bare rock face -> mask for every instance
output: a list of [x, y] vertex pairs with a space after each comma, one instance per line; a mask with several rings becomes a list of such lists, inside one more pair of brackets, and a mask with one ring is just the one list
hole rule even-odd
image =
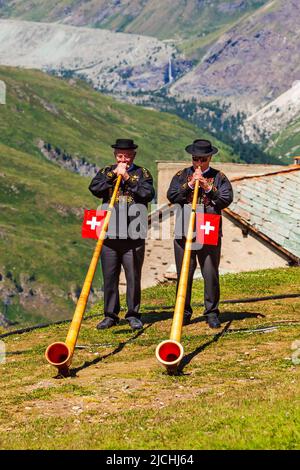
[[271, 136], [281, 131], [281, 129], [285, 128], [292, 122], [298, 118], [300, 114], [300, 80], [293, 83], [293, 86], [273, 101], [249, 117], [247, 119], [244, 124], [245, 132], [253, 142], [260, 142], [262, 133], [268, 141]]
[[300, 69], [299, 62], [300, 36], [299, 22], [300, 12], [300, 3], [295, 0], [288, 0], [284, 2], [277, 0], [270, 2], [225, 34], [210, 49], [197, 67], [174, 84], [170, 90], [173, 95], [180, 95], [186, 98], [195, 98], [199, 100], [219, 99], [232, 104], [232, 111], [242, 110], [249, 115], [271, 102], [292, 86], [293, 82], [299, 79]]
[[5, 65], [39, 69], [45, 71], [55, 71], [65, 75], [69, 73], [82, 76], [93, 83], [95, 88], [119, 92], [131, 90], [155, 90], [165, 85], [165, 75], [168, 68], [169, 60], [176, 52], [173, 47], [151, 37], [111, 32], [107, 30], [101, 30], [53, 24], [6, 20], [0, 20], [0, 64]]
[[97, 173], [99, 169], [96, 165], [87, 161], [85, 157], [75, 156], [68, 154], [63, 150], [57, 147], [52, 147], [51, 144], [45, 142], [39, 139], [38, 146], [44, 156], [49, 160], [68, 170], [81, 175], [82, 176], [91, 177], [93, 178]]
[[[59, 305], [53, 300], [54, 296], [57, 299], [62, 298], [65, 300], [70, 298], [76, 306], [81, 290], [81, 286], [77, 285], [70, 285], [68, 293], [57, 287], [49, 289], [45, 284], [40, 283], [34, 274], [24, 273], [20, 273], [18, 280], [11, 271], [7, 271], [4, 267], [0, 267], [0, 326], [5, 328], [15, 324], [8, 319], [10, 312], [14, 305], [18, 303], [28, 312], [37, 312], [46, 319], [50, 320], [61, 319], [64, 312]], [[92, 288], [89, 297], [90, 304], [93, 304], [101, 299], [103, 295], [102, 289]], [[83, 210], [80, 211], [82, 216]]]
[[7, 18], [25, 19], [35, 21], [52, 22], [80, 27], [84, 26], [96, 28], [103, 28], [118, 32], [134, 33], [166, 39], [190, 38], [203, 32], [215, 31], [236, 20], [245, 14], [258, 8], [270, 0], [166, 0], [160, 1], [154, 0], [57, 0], [50, 2], [43, 0], [36, 1], [28, 0], [6, 0], [0, 3], [0, 17]]
[[124, 22], [128, 19], [130, 20], [135, 18], [140, 13], [143, 8], [145, 1], [129, 0], [114, 0], [110, 1], [104, 0], [94, 0], [87, 5], [86, 2], [78, 2], [78, 5], [67, 6], [62, 9], [57, 8], [55, 12], [54, 11], [55, 16], [61, 18], [65, 24], [71, 24], [77, 26], [84, 26], [88, 24], [101, 25], [108, 21], [114, 16], [121, 14], [124, 18]]
[[235, 0], [237, 1], [228, 2], [224, 2], [219, 5], [218, 8], [217, 8], [220, 13], [234, 13], [237, 11], [242, 11], [246, 9], [247, 5], [247, 4], [246, 0]]

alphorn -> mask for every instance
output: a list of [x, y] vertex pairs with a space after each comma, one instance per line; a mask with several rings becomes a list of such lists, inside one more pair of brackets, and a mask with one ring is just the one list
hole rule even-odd
[[156, 357], [159, 362], [166, 367], [168, 373], [172, 373], [176, 372], [178, 366], [183, 357], [184, 351], [183, 347], [180, 342], [183, 322], [184, 312], [189, 271], [191, 255], [191, 251], [194, 233], [194, 229], [196, 216], [196, 209], [198, 197], [199, 185], [199, 180], [196, 180], [195, 185], [188, 228], [181, 271], [179, 280], [176, 300], [171, 331], [169, 340], [162, 341], [156, 348]]
[[65, 342], [56, 342], [49, 345], [45, 352], [45, 356], [48, 362], [57, 368], [60, 375], [67, 376], [69, 375], [69, 370], [74, 352], [75, 347], [79, 333], [83, 317], [86, 307], [92, 283], [97, 266], [99, 258], [114, 206], [118, 190], [122, 179], [122, 175], [119, 175], [116, 182], [112, 196], [96, 246], [93, 255], [82, 289]]

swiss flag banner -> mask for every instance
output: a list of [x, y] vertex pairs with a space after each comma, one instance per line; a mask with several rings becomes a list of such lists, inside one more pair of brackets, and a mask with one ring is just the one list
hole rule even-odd
[[206, 245], [218, 245], [219, 233], [220, 215], [203, 213], [196, 213], [196, 238], [197, 242]]
[[102, 228], [107, 211], [103, 210], [98, 211], [96, 210], [84, 210], [84, 218], [82, 226], [82, 238], [89, 238], [98, 239]]

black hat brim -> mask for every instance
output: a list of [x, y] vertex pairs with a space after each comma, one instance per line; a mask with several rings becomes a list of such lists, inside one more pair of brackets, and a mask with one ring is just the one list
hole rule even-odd
[[110, 146], [115, 149], [126, 150], [133, 150], [139, 147], [137, 146], [139, 145], [133, 144], [133, 146], [127, 147], [128, 146], [124, 147], [114, 144]]
[[193, 155], [200, 156], [207, 156], [212, 155], [218, 153], [218, 148], [212, 146], [211, 148], [212, 150], [206, 153], [197, 151], [194, 146], [193, 144], [186, 146], [185, 148], [186, 152]]

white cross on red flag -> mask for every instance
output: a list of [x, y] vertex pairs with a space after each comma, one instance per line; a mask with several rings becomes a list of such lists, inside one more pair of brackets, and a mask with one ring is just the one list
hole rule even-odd
[[219, 233], [220, 215], [214, 214], [200, 213], [196, 213], [196, 238], [197, 242], [206, 245], [218, 245]]
[[82, 238], [87, 238], [98, 239], [102, 228], [107, 211], [103, 210], [98, 211], [96, 210], [84, 210], [84, 218], [82, 226]]

